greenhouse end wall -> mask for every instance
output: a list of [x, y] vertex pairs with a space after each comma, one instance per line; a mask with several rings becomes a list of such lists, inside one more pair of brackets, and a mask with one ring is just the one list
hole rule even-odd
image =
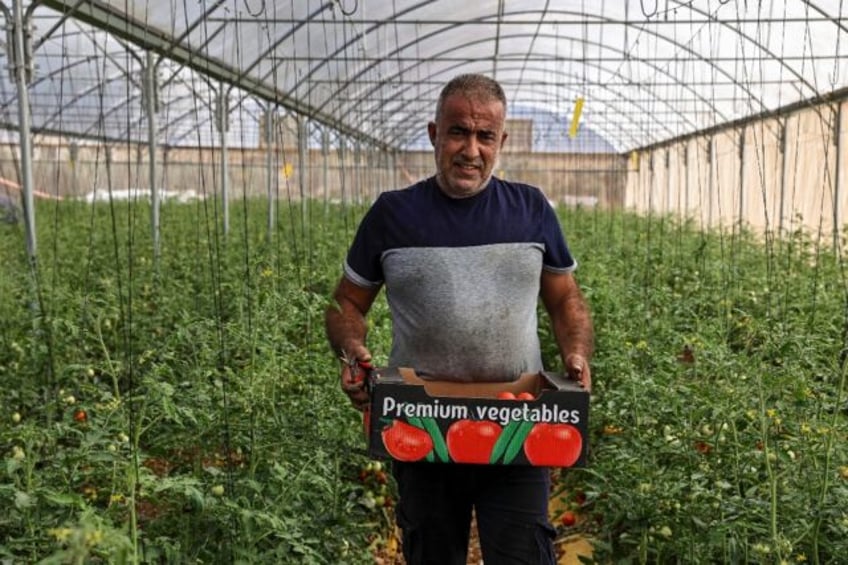
[[848, 101], [817, 105], [699, 135], [631, 154], [628, 167], [625, 207], [642, 214], [670, 214], [695, 221], [703, 228], [725, 228], [742, 225], [760, 232], [783, 234], [800, 230], [815, 234], [832, 234], [834, 247], [838, 245], [848, 213], [846, 139], [848, 132]]
[[[382, 191], [403, 187], [433, 174], [435, 169], [432, 152], [427, 151], [390, 153], [370, 151], [311, 149], [306, 154], [306, 165], [301, 165], [297, 150], [227, 149], [227, 163], [230, 199], [271, 197], [297, 200], [303, 197], [334, 201], [368, 202]], [[82, 144], [53, 139], [43, 140], [34, 147], [33, 174], [37, 197], [106, 200], [110, 193], [143, 197], [148, 193], [150, 168], [146, 146]], [[513, 152], [503, 154], [495, 170], [497, 176], [539, 186], [553, 203], [618, 208], [623, 205], [627, 171], [626, 157], [615, 154], [568, 154]], [[211, 197], [222, 193], [222, 151], [217, 148], [169, 148], [157, 152], [156, 169], [157, 186], [165, 198]], [[0, 150], [0, 176], [6, 191], [18, 191], [19, 154], [17, 145], [1, 145]]]

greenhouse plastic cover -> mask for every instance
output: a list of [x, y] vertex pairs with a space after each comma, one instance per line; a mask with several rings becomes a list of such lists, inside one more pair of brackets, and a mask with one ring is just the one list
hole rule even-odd
[[[259, 123], [265, 110], [308, 117], [311, 132], [331, 131], [334, 138], [347, 137], [389, 148], [419, 147], [442, 84], [460, 72], [481, 72], [498, 79], [507, 90], [510, 117], [531, 116], [549, 132], [547, 144], [575, 143], [573, 128], [580, 127], [585, 150], [629, 151], [750, 117], [763, 116], [790, 105], [812, 103], [844, 88], [848, 79], [847, 3], [842, 0], [692, 0], [688, 1], [528, 0], [458, 2], [454, 0], [169, 0], [47, 1], [23, 7], [32, 15], [33, 68], [29, 91], [34, 131], [119, 140], [147, 140], [146, 88], [143, 79], [148, 60], [155, 62], [156, 137], [161, 144], [215, 145], [220, 135], [214, 119], [224, 107], [229, 118], [227, 136], [232, 144], [258, 144]], [[13, 76], [0, 75], [0, 118], [8, 129], [17, 129], [17, 93]]]

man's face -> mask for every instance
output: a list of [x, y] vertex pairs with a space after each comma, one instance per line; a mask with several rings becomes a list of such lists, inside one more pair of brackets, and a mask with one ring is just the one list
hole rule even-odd
[[462, 198], [474, 195], [486, 186], [507, 136], [504, 130], [505, 108], [498, 100], [479, 101], [458, 93], [449, 96], [444, 100], [437, 121], [428, 123], [429, 137], [434, 147], [438, 182], [440, 187], [449, 197]]

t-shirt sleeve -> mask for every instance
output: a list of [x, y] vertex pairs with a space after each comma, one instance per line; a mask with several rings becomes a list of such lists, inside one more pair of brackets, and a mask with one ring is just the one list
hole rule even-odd
[[542, 235], [545, 250], [543, 260], [543, 268], [548, 271], [560, 273], [571, 273], [577, 268], [577, 262], [572, 256], [554, 209], [545, 201], [542, 214]]
[[378, 198], [362, 219], [347, 255], [344, 266], [344, 274], [349, 280], [362, 287], [375, 287], [383, 284], [384, 278], [381, 261], [381, 256], [384, 250], [384, 232], [381, 211], [383, 207], [382, 196]]

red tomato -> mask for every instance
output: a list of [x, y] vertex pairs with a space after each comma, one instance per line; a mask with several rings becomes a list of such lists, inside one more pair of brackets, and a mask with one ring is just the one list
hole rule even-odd
[[79, 409], [74, 413], [73, 417], [76, 422], [78, 422], [82, 423], [87, 421], [87, 414], [85, 410]]
[[408, 462], [423, 459], [433, 448], [433, 442], [429, 434], [422, 429], [399, 420], [395, 420], [391, 425], [383, 429], [381, 433], [383, 442], [389, 454], [395, 459]]
[[536, 466], [570, 467], [578, 460], [582, 449], [582, 438], [577, 428], [569, 424], [536, 423], [530, 431], [524, 443], [524, 451], [529, 462]]
[[497, 394], [497, 399], [506, 400], [515, 400], [517, 396], [513, 393], [509, 391], [502, 391]]
[[577, 504], [582, 506], [582, 505], [586, 503], [586, 496], [584, 492], [578, 490], [578, 491], [575, 492], [574, 499]]
[[519, 400], [524, 400], [526, 401], [531, 400], [535, 400], [535, 396], [532, 393], [528, 392], [521, 392], [515, 397]]
[[478, 421], [465, 419], [454, 422], [449, 428], [446, 435], [446, 442], [451, 459], [458, 463], [469, 463], [488, 464], [494, 445], [502, 431], [501, 425], [487, 420]]
[[572, 511], [565, 511], [562, 515], [560, 520], [561, 520], [562, 525], [568, 527], [573, 526], [576, 522], [576, 514]]

